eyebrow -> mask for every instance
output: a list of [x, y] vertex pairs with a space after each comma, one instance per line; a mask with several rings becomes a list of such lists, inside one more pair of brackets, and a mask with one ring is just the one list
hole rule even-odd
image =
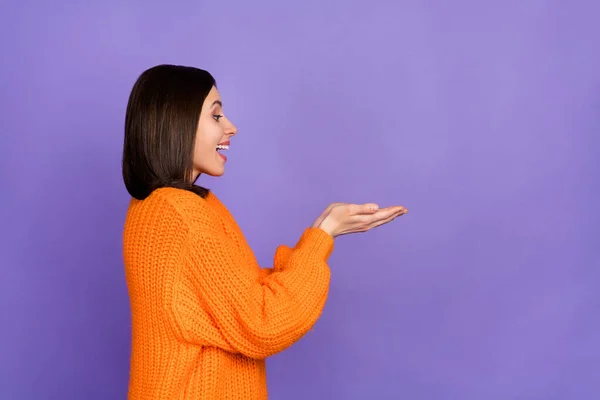
[[218, 106], [222, 107], [222, 102], [220, 100], [216, 100], [212, 103], [211, 107], [215, 105], [220, 105]]

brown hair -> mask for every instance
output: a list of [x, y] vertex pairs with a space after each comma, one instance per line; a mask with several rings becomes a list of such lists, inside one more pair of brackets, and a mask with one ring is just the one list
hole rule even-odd
[[151, 68], [142, 73], [135, 83], [129, 97], [126, 113], [124, 143], [122, 161], [122, 175], [127, 190], [132, 197], [143, 200], [156, 189], [163, 187], [173, 187], [191, 191], [205, 198], [209, 190], [193, 183], [193, 156], [196, 133], [201, 109], [205, 99], [216, 82], [209, 72], [192, 67], [169, 65], [160, 65]]

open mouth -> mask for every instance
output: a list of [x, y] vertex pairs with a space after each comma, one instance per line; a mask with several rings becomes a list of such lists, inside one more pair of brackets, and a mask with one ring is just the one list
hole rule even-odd
[[216, 150], [220, 157], [225, 161], [227, 160], [227, 157], [223, 154], [220, 152], [224, 151], [229, 150], [230, 141], [226, 141], [221, 143], [216, 146]]
[[229, 150], [230, 141], [225, 141], [221, 143], [220, 143], [216, 146], [216, 150], [218, 151]]

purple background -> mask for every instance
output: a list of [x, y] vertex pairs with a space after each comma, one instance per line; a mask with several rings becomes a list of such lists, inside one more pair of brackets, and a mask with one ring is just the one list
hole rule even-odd
[[409, 215], [370, 233], [339, 238], [331, 263], [333, 274], [331, 293], [323, 317], [302, 341], [268, 361], [271, 399], [412, 399], [419, 400], [600, 399], [600, 160], [600, 71], [598, 1], [348, 1], [252, 2], [239, 0], [214, 2], [182, 1], [167, 6], [167, 2], [4, 2], [0, 11], [0, 170], [2, 183], [0, 201], [0, 399], [124, 399], [126, 392], [130, 343], [129, 307], [121, 256], [121, 231], [128, 199], [119, 173], [125, 106], [132, 83], [143, 70], [158, 63], [189, 64], [210, 70], [218, 79], [227, 114], [238, 126], [225, 177], [200, 180], [220, 196], [237, 218], [260, 262], [269, 267], [277, 244], [291, 244], [331, 201], [399, 203], [409, 207]]

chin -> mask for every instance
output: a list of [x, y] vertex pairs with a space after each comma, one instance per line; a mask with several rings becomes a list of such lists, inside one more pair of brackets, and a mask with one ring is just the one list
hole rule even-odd
[[198, 177], [202, 174], [215, 177], [219, 177], [223, 175], [225, 171], [225, 167], [224, 162], [220, 162], [215, 162], [200, 164], [194, 164], [194, 170]]
[[208, 176], [218, 177], [222, 176], [224, 174], [225, 170], [224, 168], [216, 168], [209, 170], [205, 171], [205, 174], [210, 175]]

